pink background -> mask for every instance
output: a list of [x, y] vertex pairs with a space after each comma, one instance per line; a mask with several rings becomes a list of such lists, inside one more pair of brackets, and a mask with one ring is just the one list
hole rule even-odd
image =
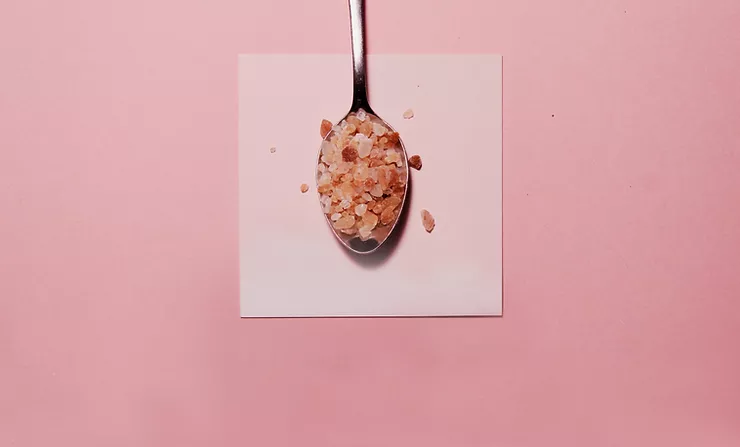
[[348, 50], [346, 1], [189, 1], [5, 0], [0, 15], [0, 446], [65, 446], [347, 446], [736, 445], [740, 440], [740, 210], [740, 125], [740, 30], [740, 3], [735, 0], [509, 1], [460, 0], [447, 2], [368, 0], [370, 52], [498, 52], [504, 55], [504, 318], [468, 319], [245, 321], [238, 319], [236, 112], [237, 53], [249, 52], [336, 52]]

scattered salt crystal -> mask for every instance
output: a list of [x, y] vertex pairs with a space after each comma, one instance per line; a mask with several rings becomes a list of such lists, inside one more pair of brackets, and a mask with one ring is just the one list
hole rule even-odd
[[406, 119], [410, 119], [414, 117], [414, 113], [412, 109], [407, 109], [403, 114], [403, 118]]
[[304, 183], [300, 185], [300, 189], [302, 193], [306, 193], [307, 192], [309, 188], [307, 184]]
[[431, 233], [435, 226], [435, 220], [431, 213], [425, 209], [422, 209], [421, 212], [422, 223], [426, 231]]
[[320, 128], [320, 132], [321, 138], [325, 138], [331, 131], [333, 126], [331, 122], [325, 119], [321, 122]]
[[422, 167], [422, 161], [419, 155], [414, 155], [409, 158], [409, 166], [419, 171]]
[[276, 147], [271, 147], [270, 150], [271, 153], [275, 153], [276, 151]]

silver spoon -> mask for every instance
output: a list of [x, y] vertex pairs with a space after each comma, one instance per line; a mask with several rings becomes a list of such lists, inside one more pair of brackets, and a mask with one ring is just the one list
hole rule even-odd
[[[353, 99], [351, 108], [340, 123], [351, 117], [365, 114], [371, 120], [387, 128], [389, 132], [396, 132], [390, 125], [375, 114], [369, 104], [367, 96], [365, 48], [364, 37], [364, 0], [349, 0], [350, 23], [352, 47], [353, 79]], [[400, 206], [395, 207], [394, 220], [388, 224], [375, 226], [369, 239], [364, 240], [357, 234], [347, 234], [347, 232], [336, 229], [334, 223], [329, 214], [325, 214], [326, 220], [333, 233], [344, 247], [355, 253], [362, 254], [368, 254], [378, 250], [382, 244], [386, 242], [399, 221], [402, 214], [408, 192], [408, 184], [410, 180], [407, 154], [402, 141], [399, 136], [395, 149], [400, 149], [401, 167], [396, 168], [405, 180], [402, 185], [403, 189]], [[320, 170], [323, 145], [331, 141], [333, 136], [337, 134], [335, 129], [326, 135], [319, 151], [316, 175], [318, 191], [320, 187], [320, 178], [325, 173]], [[319, 193], [320, 199], [323, 194]]]

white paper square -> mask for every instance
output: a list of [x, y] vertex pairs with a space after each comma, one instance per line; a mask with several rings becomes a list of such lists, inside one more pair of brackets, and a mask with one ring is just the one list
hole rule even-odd
[[[242, 317], [395, 316], [433, 316], [500, 315], [502, 310], [502, 67], [499, 55], [370, 55], [368, 65], [371, 104], [376, 113], [398, 130], [409, 154], [421, 154], [423, 170], [411, 172], [411, 199], [407, 206], [406, 224], [394, 250], [380, 263], [348, 254], [332, 236], [319, 207], [313, 172], [320, 143], [319, 125], [323, 117], [335, 122], [346, 114], [351, 102], [351, 67], [349, 55], [239, 55], [240, 300]], [[421, 226], [420, 209], [429, 209], [438, 223], [430, 235]], [[410, 107], [416, 113], [412, 120], [404, 120], [401, 114]], [[304, 182], [312, 189], [303, 195], [298, 188]]]

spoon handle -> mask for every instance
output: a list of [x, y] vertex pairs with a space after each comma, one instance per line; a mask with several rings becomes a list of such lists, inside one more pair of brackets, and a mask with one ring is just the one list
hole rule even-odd
[[371, 110], [368, 103], [366, 77], [365, 39], [364, 30], [364, 0], [349, 0], [350, 23], [352, 47], [353, 79], [353, 97], [352, 112], [361, 108], [369, 112]]

